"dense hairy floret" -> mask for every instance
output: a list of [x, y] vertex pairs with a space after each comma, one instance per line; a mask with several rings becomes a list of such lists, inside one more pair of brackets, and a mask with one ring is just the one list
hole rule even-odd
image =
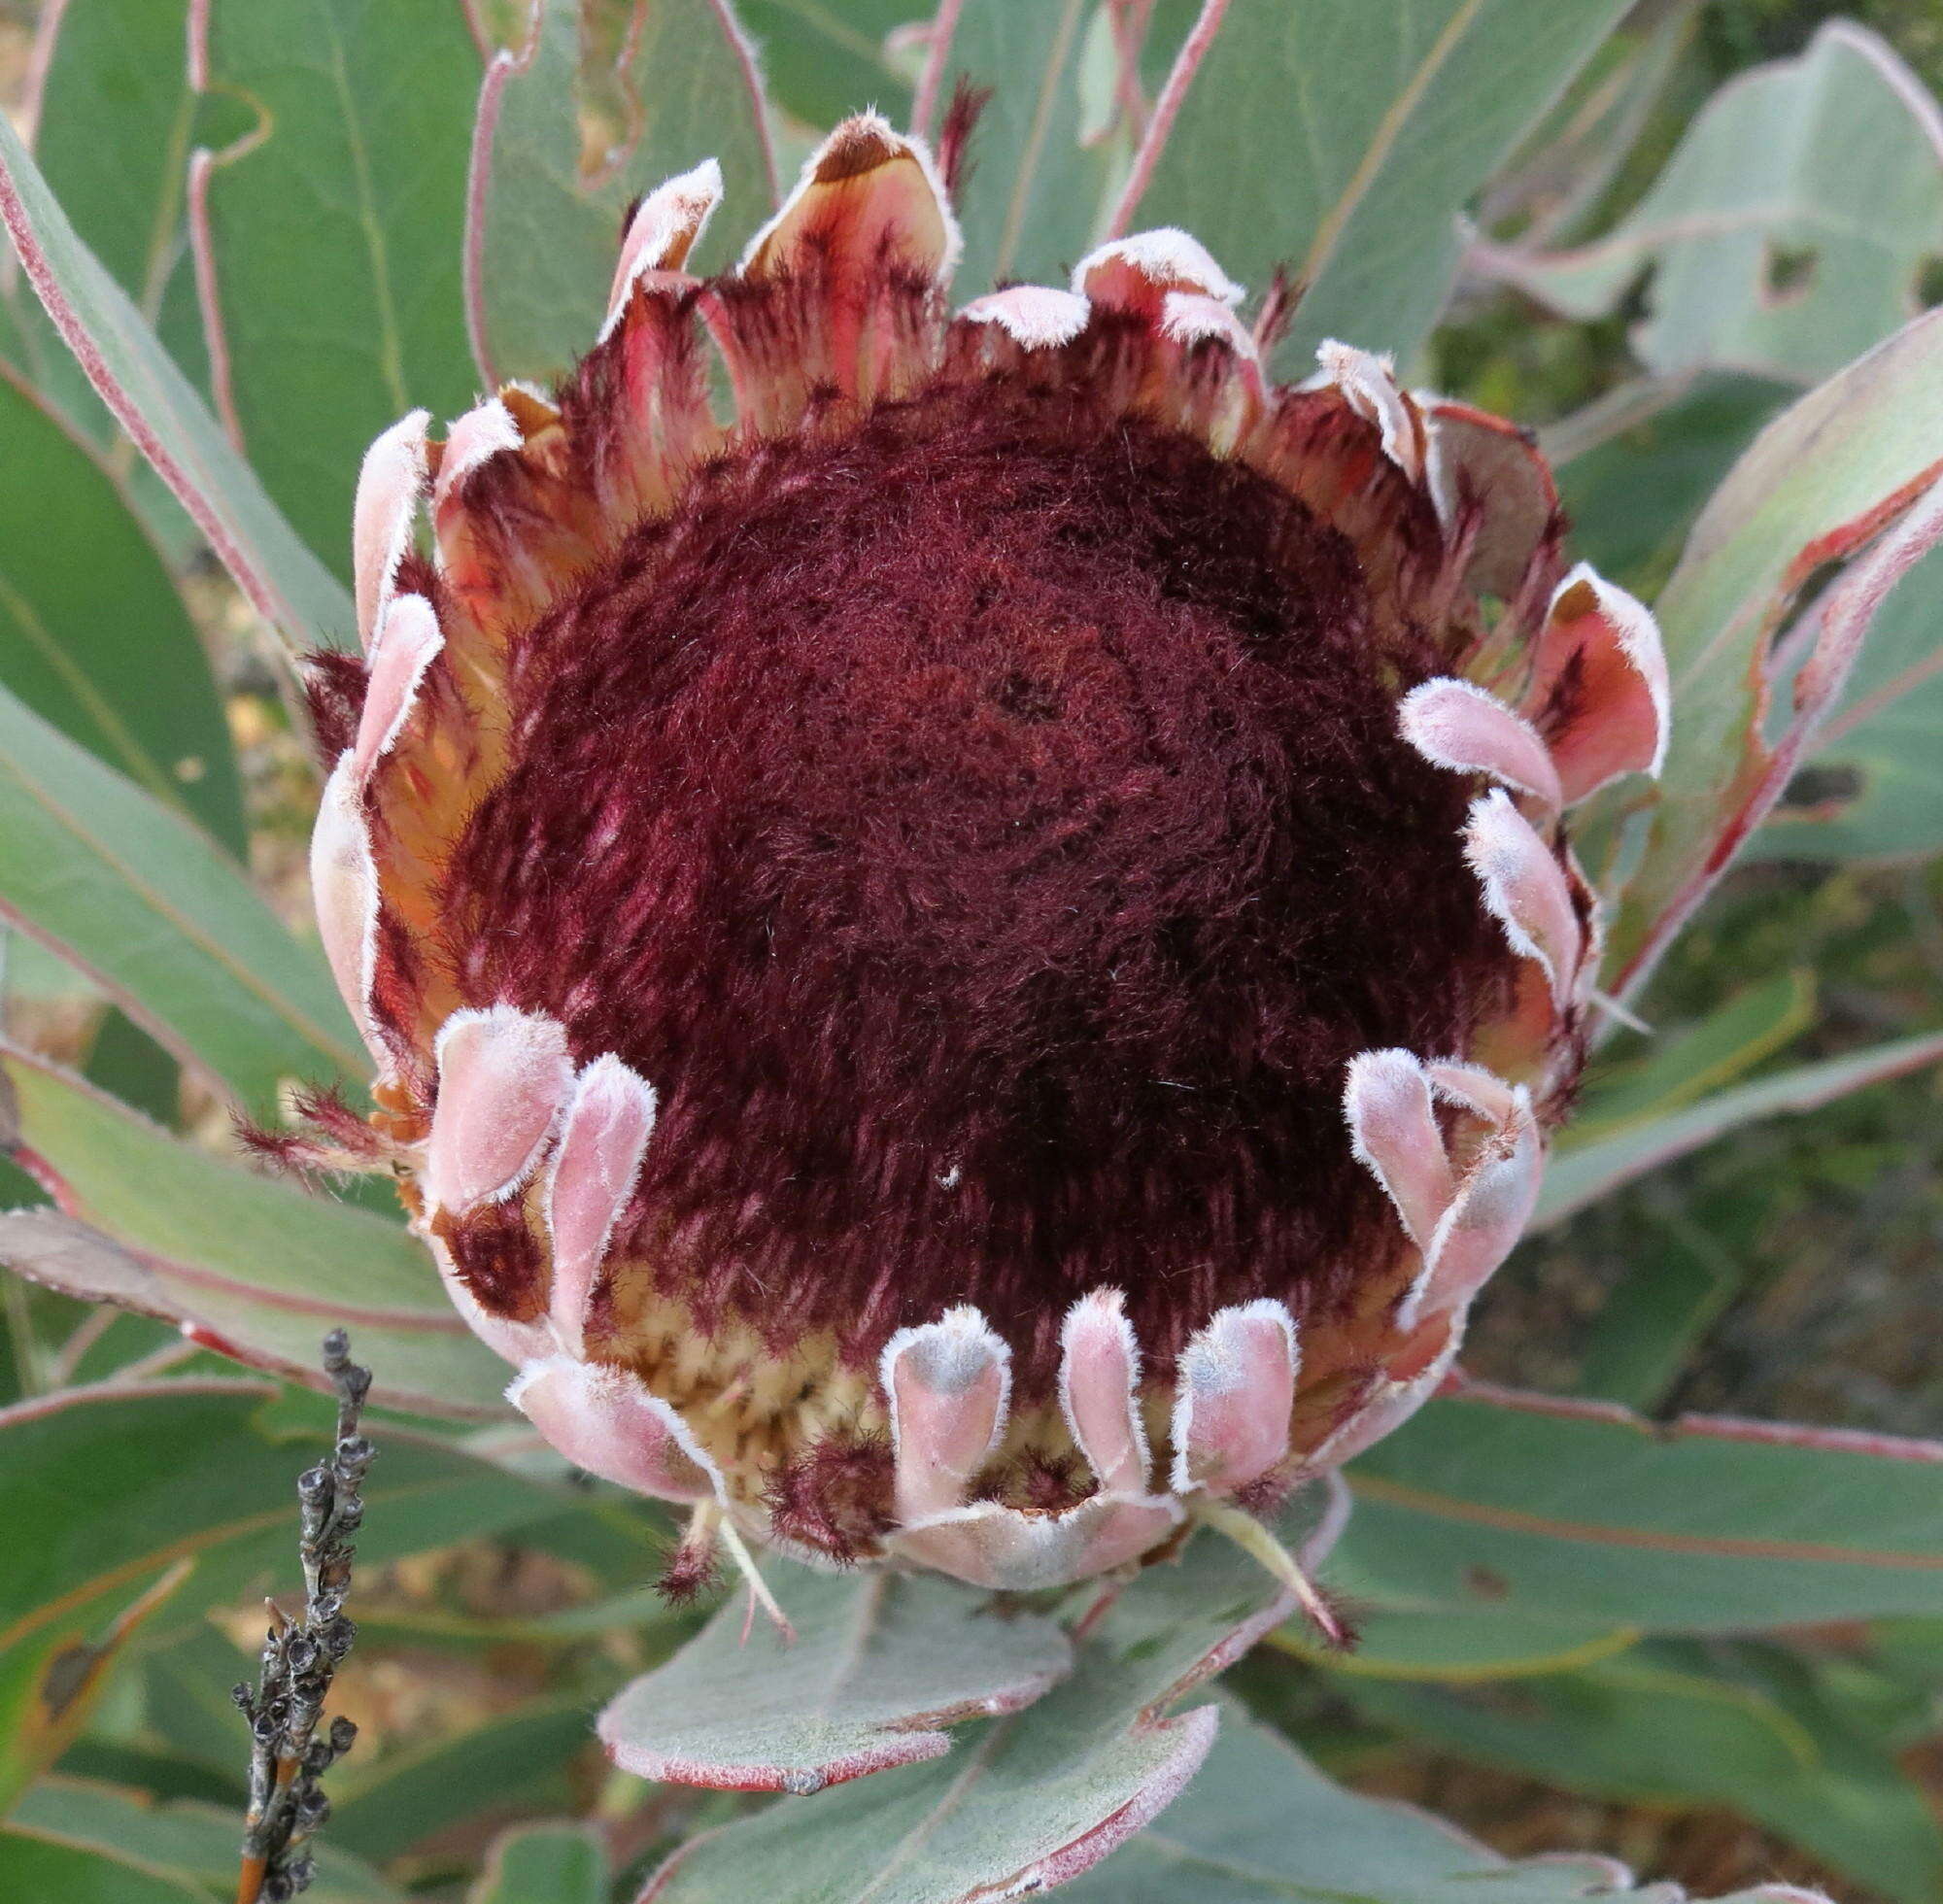
[[444, 884], [438, 935], [466, 1003], [505, 1002], [559, 1019], [579, 1061], [613, 1051], [659, 1089], [658, 1130], [616, 1246], [702, 1317], [750, 1315], [776, 1348], [820, 1326], [868, 1362], [893, 1331], [972, 1299], [1002, 1327], [1036, 1393], [1056, 1377], [1059, 1316], [1090, 1287], [1121, 1286], [1148, 1354], [1171, 1357], [1213, 1308], [1268, 1290], [1298, 1308], [1334, 1298], [1389, 1241], [1382, 1196], [1340, 1136], [1344, 1067], [1373, 1045], [1456, 1051], [1507, 997], [1517, 967], [1456, 850], [1469, 790], [1403, 740], [1395, 701], [1440, 667], [1436, 630], [1376, 628], [1353, 549], [1281, 488], [1176, 434], [1020, 393], [1000, 378], [879, 407], [843, 431], [808, 428], [703, 473], [678, 515], [649, 523], [514, 644], [508, 669], [509, 766], [459, 839]]

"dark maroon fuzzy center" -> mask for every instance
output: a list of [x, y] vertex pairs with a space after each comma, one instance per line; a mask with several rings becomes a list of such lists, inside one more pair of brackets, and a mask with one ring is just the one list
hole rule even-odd
[[977, 1303], [1042, 1378], [1065, 1306], [1095, 1285], [1119, 1285], [1148, 1353], [1165, 1359], [1214, 1306], [1262, 1294], [1328, 1302], [1395, 1251], [1394, 1219], [1348, 1145], [1340, 1105], [1346, 1062], [1366, 1047], [1460, 1050], [1480, 1013], [1502, 1003], [1512, 962], [1458, 851], [1470, 784], [1424, 763], [1397, 736], [1397, 695], [1442, 665], [1431, 630], [1381, 645], [1352, 548], [1276, 486], [1174, 434], [982, 386], [877, 410], [857, 427], [775, 443], [706, 472], [675, 520], [647, 526], [522, 641], [513, 668], [514, 768], [469, 823], [451, 874], [452, 953], [466, 996], [558, 1014], [581, 1061], [617, 1051], [661, 1093], [660, 1120], [620, 1245], [710, 1314], [745, 1315], [779, 1337], [832, 1324], [857, 1352], [958, 1301]]

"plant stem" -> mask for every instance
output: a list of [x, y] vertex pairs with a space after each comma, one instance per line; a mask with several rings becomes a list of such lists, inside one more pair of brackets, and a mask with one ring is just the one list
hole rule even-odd
[[324, 1723], [323, 1710], [336, 1671], [357, 1637], [355, 1624], [344, 1612], [355, 1549], [351, 1543], [364, 1513], [360, 1488], [375, 1450], [358, 1431], [371, 1373], [350, 1361], [348, 1337], [339, 1329], [324, 1340], [323, 1365], [338, 1400], [336, 1434], [331, 1457], [302, 1474], [297, 1482], [305, 1602], [301, 1615], [290, 1620], [271, 1602], [258, 1686], [237, 1685], [233, 1694], [252, 1729], [248, 1806], [235, 1904], [282, 1904], [309, 1887], [314, 1867], [308, 1845], [330, 1814], [321, 1777], [356, 1739], [356, 1726], [341, 1717]]

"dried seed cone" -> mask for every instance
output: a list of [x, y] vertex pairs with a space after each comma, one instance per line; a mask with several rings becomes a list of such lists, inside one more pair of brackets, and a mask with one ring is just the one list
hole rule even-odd
[[378, 1071], [373, 1133], [462, 1313], [520, 1372], [510, 1398], [576, 1464], [815, 1559], [895, 1558], [1004, 1588], [1059, 1583], [1130, 1562], [1165, 1544], [1199, 1501], [1256, 1503], [1345, 1459], [1406, 1418], [1450, 1368], [1471, 1300], [1516, 1241], [1536, 1198], [1546, 1130], [1578, 1070], [1599, 942], [1593, 900], [1566, 846], [1565, 810], [1619, 775], [1658, 767], [1668, 695], [1656, 630], [1639, 604], [1564, 558], [1551, 477], [1519, 432], [1470, 408], [1402, 391], [1382, 359], [1331, 343], [1308, 384], [1271, 388], [1228, 279], [1188, 235], [1160, 230], [1104, 245], [1063, 289], [1014, 287], [947, 312], [957, 231], [929, 153], [870, 116], [840, 126], [733, 273], [699, 280], [683, 269], [721, 185], [712, 163], [662, 187], [631, 219], [601, 337], [551, 398], [510, 387], [432, 438], [420, 412], [381, 436], [364, 462], [354, 523], [362, 662], [320, 660], [312, 700], [332, 769], [315, 835], [315, 890], [326, 947]]

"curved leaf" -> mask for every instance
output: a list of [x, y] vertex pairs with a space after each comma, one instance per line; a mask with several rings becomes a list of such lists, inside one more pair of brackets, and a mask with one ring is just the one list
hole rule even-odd
[[1650, 263], [1653, 268], [1646, 320], [1631, 332], [1632, 348], [1650, 370], [1668, 377], [1711, 366], [1807, 385], [1830, 374], [1918, 314], [1920, 274], [1943, 247], [1943, 114], [1883, 39], [1849, 20], [1824, 21], [1802, 55], [1742, 72], [1713, 95], [1644, 199], [1613, 231], [1591, 244], [1547, 255], [1493, 248], [1483, 260], [1517, 287], [1572, 316], [1588, 317], [1609, 311]]
[[1741, 988], [1696, 1022], [1669, 1033], [1656, 1027], [1652, 1040], [1633, 1065], [1600, 1068], [1567, 1128], [1572, 1143], [1582, 1143], [1599, 1133], [1670, 1112], [1729, 1084], [1786, 1047], [1815, 1023], [1817, 999], [1816, 975], [1810, 968], [1797, 968], [1765, 982]]
[[1372, 1608], [1358, 1615], [1356, 1645], [1348, 1651], [1334, 1651], [1318, 1644], [1305, 1623], [1294, 1622], [1271, 1636], [1269, 1645], [1306, 1660], [1359, 1679], [1455, 1684], [1486, 1683], [1556, 1673], [1627, 1650], [1642, 1638], [1637, 1628], [1601, 1620], [1543, 1618], [1491, 1605], [1431, 1612]]
[[158, 470], [256, 608], [297, 648], [355, 639], [355, 617], [348, 594], [301, 542], [229, 442], [194, 389], [168, 357], [141, 313], [82, 243], [11, 124], [0, 123], [0, 216], [48, 315], [122, 428]]
[[1161, 98], [1115, 226], [1178, 224], [1194, 232], [1232, 275], [1258, 289], [1285, 264], [1303, 294], [1278, 360], [1305, 372], [1319, 341], [1337, 336], [1368, 349], [1410, 354], [1429, 331], [1451, 286], [1459, 257], [1458, 213], [1548, 108], [1625, 10], [1621, 0], [1587, 0], [1565, 8], [1545, 0], [1433, 0], [1412, 7], [1371, 7], [1362, 0], [1209, 0]]
[[1896, 586], [1878, 614], [1839, 706], [1813, 741], [1811, 760], [1824, 790], [1795, 804], [1790, 792], [1743, 851], [1748, 861], [1906, 861], [1943, 853], [1943, 765], [1934, 743], [1943, 707], [1943, 555], [1932, 551]]
[[244, 851], [245, 828], [233, 749], [209, 662], [176, 587], [107, 463], [21, 383], [0, 371], [0, 680], [30, 707], [169, 806], [189, 812], [234, 853]]
[[210, 1893], [192, 1879], [110, 1848], [78, 1847], [31, 1830], [6, 1824], [0, 1827], [0, 1884], [8, 1896], [22, 1899], [59, 1900], [61, 1904], [210, 1904]]
[[[154, 328], [168, 353], [199, 389], [206, 383], [206, 363], [184, 226], [187, 160], [197, 115], [184, 58], [189, 0], [69, 0], [43, 10], [20, 122], [45, 179], [83, 241]], [[40, 393], [90, 439], [106, 449], [117, 436], [114, 423], [18, 273], [9, 266], [0, 285], [0, 302], [13, 333], [7, 350]], [[102, 137], [103, 124], [114, 124], [116, 137]]]
[[1616, 1134], [1565, 1151], [1550, 1163], [1532, 1227], [1542, 1227], [1560, 1220], [1634, 1179], [1696, 1150], [1746, 1124], [1784, 1112], [1807, 1112], [1858, 1089], [1943, 1062], [1943, 1034], [1929, 1034], [1781, 1071], [1717, 1094], [1663, 1117], [1629, 1124]]
[[797, 1633], [792, 1643], [769, 1625], [744, 1639], [743, 1610], [732, 1596], [699, 1636], [663, 1665], [627, 1687], [602, 1713], [597, 1730], [615, 1764], [641, 1777], [701, 1785], [802, 1793], [900, 1765], [941, 1756], [949, 1748], [942, 1729], [965, 1719], [1016, 1711], [1036, 1700], [1071, 1667], [1071, 1649], [1056, 1624], [1032, 1615], [998, 1617], [983, 1597], [940, 1580], [888, 1574], [819, 1575], [784, 1563], [770, 1571], [770, 1581]]
[[[207, 1608], [247, 1589], [278, 1590], [297, 1580], [295, 1477], [329, 1442], [323, 1411], [310, 1429], [295, 1429], [289, 1411], [269, 1411], [279, 1389], [263, 1379], [182, 1379], [67, 1391], [0, 1410], [0, 1505], [12, 1537], [0, 1558], [0, 1656], [66, 1621], [71, 1607], [119, 1591], [126, 1596], [185, 1558], [195, 1563], [189, 1581], [177, 1589], [177, 1610]], [[562, 1502], [561, 1493], [490, 1465], [437, 1439], [387, 1423], [365, 1493], [367, 1515], [358, 1544], [361, 1562], [372, 1566], [529, 1521]]]
[[480, 79], [481, 57], [460, 0], [436, 0], [405, 10], [374, 0], [313, 0], [274, 8], [254, 0], [212, 0], [195, 10], [190, 68], [200, 90], [227, 95], [254, 113], [253, 129], [222, 153], [196, 154], [190, 226], [202, 278], [216, 405], [292, 525], [336, 574], [349, 576], [352, 493], [362, 454], [374, 436], [415, 405], [456, 416], [474, 399], [460, 289], [469, 111]]
[[1726, 1660], [1693, 1646], [1662, 1645], [1582, 1671], [1520, 1683], [1517, 1701], [1431, 1688], [1349, 1686], [1346, 1693], [1360, 1709], [1460, 1756], [1542, 1779], [1546, 1784], [1623, 1803], [1729, 1806], [1889, 1896], [1922, 1904], [1943, 1892], [1943, 1832], [1919, 1787], [1899, 1766], [1882, 1729], [1847, 1715], [1827, 1679], [1776, 1649], [1743, 1648]]
[[940, 1761], [903, 1767], [807, 1798], [783, 1800], [754, 1819], [691, 1842], [652, 1878], [640, 1904], [714, 1904], [724, 1898], [813, 1899], [822, 1904], [951, 1904], [1050, 1887], [1085, 1871], [1169, 1805], [1205, 1758], [1217, 1727], [1212, 1706], [1168, 1718], [1165, 1709], [1231, 1660], [1289, 1611], [1290, 1601], [1244, 1554], [1203, 1534], [1176, 1565], [1148, 1569], [1082, 1646], [1074, 1676], [1025, 1712], [979, 1727]]
[[[1067, 1894], [1077, 1904], [1576, 1904], [1576, 1900], [1636, 1896], [1655, 1904], [1683, 1904], [1678, 1887], [1656, 1885], [1640, 1893], [1624, 1868], [1603, 1857], [1561, 1855], [1511, 1862], [1449, 1825], [1407, 1805], [1349, 1792], [1326, 1779], [1289, 1741], [1230, 1713], [1203, 1776], [1159, 1825], [1137, 1837], [1107, 1870], [1082, 1878]], [[1810, 1892], [1775, 1886], [1737, 1893], [1721, 1904], [1816, 1904]]]
[[1635, 1064], [1595, 1068], [1560, 1141], [1567, 1150], [1578, 1149], [1602, 1135], [1667, 1114], [1729, 1083], [1787, 1045], [1814, 1022], [1815, 987], [1813, 971], [1799, 969], [1765, 983], [1742, 989], [1695, 1024], [1669, 1035], [1659, 1032]]
[[192, 1563], [179, 1559], [133, 1594], [123, 1581], [66, 1601], [57, 1619], [0, 1651], [0, 1813], [11, 1814], [20, 1790], [58, 1760], [81, 1731], [107, 1683], [109, 1673], [137, 1631], [161, 1609], [188, 1576]]
[[671, 0], [634, 7], [613, 76], [629, 115], [616, 144], [592, 174], [586, 169], [575, 85], [581, 51], [579, 0], [530, 0], [527, 39], [517, 51], [500, 51], [488, 66], [474, 129], [465, 239], [465, 304], [475, 358], [489, 386], [516, 376], [546, 381], [591, 348], [602, 319], [627, 208], [633, 197], [712, 155], [722, 164], [727, 200], [698, 252], [698, 270], [729, 257], [768, 213], [776, 191], [759, 75], [728, 0]]
[[321, 1082], [364, 1072], [363, 1051], [318, 951], [298, 943], [257, 896], [239, 866], [185, 817], [151, 799], [0, 689], [0, 913], [82, 968], [173, 1054], [213, 1079], [236, 1102], [260, 1111], [274, 1105], [280, 1083], [289, 1077]]
[[1335, 1584], [1349, 1595], [1417, 1609], [1488, 1605], [1538, 1617], [1605, 1620], [1659, 1632], [1726, 1632], [1943, 1609], [1943, 1446], [1921, 1442], [1689, 1416], [1661, 1429], [1613, 1405], [1556, 1401], [1473, 1386], [1458, 1398], [1438, 1400], [1347, 1471], [1357, 1507], [1330, 1566]]
[[[1647, 810], [1645, 839], [1611, 935], [1610, 983], [1634, 990], [1781, 790], [1788, 763], [1764, 739], [1769, 638], [1798, 591], [1830, 562], [1845, 559], [1897, 522], [1937, 477], [1939, 445], [1933, 420], [1943, 402], [1943, 311], [1919, 320], [1796, 403], [1764, 429], [1711, 499], [1656, 606], [1672, 675], [1673, 731], [1664, 771]], [[1838, 670], [1821, 684], [1830, 693], [1844, 685]], [[1864, 626], [1870, 603], [1858, 602]]]
[[0, 1142], [54, 1191], [61, 1210], [25, 1210], [0, 1216], [0, 1258], [27, 1275], [86, 1300], [110, 1302], [173, 1320], [213, 1349], [314, 1382], [316, 1343], [333, 1323], [351, 1326], [376, 1374], [379, 1398], [432, 1412], [497, 1416], [507, 1371], [470, 1333], [446, 1301], [427, 1254], [400, 1225], [240, 1169], [183, 1143], [42, 1059], [0, 1045], [0, 1082], [12, 1088], [15, 1130], [0, 1129]]
[[[40, 1783], [21, 1799], [9, 1818], [10, 1825], [54, 1840], [115, 1855], [132, 1856], [227, 1895], [235, 1881], [238, 1852], [236, 1815], [198, 1802], [153, 1803], [147, 1795], [72, 1778], [55, 1777]], [[310, 1904], [394, 1904], [399, 1894], [375, 1872], [326, 1839], [318, 1858], [317, 1874], [305, 1897]]]

